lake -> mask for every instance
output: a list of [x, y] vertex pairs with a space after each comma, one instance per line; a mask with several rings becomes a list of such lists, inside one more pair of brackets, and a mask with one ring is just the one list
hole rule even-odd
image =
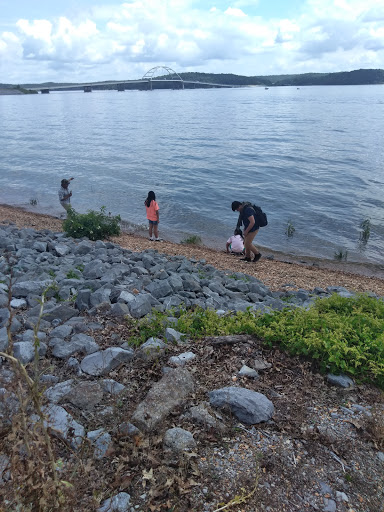
[[[197, 233], [208, 246], [222, 248], [236, 225], [237, 215], [231, 211], [231, 202], [248, 200], [261, 206], [268, 216], [269, 226], [260, 229], [255, 241], [261, 247], [294, 255], [333, 259], [336, 253], [348, 253], [348, 261], [382, 263], [384, 250], [384, 85], [345, 86], [213, 89], [136, 91], [57, 92], [46, 95], [0, 96], [0, 202], [54, 215], [62, 213], [57, 194], [62, 177], [74, 177], [72, 204], [79, 213], [105, 206], [107, 212], [120, 215], [131, 226], [146, 225], [144, 201], [149, 190], [155, 191], [160, 208], [160, 235], [175, 242]], [[370, 238], [365, 244], [360, 241], [361, 221], [370, 221]], [[288, 226], [294, 236], [286, 236]]]

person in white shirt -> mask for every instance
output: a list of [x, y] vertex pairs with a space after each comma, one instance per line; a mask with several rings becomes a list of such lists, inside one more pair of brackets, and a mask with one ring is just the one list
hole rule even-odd
[[226, 247], [226, 252], [235, 254], [240, 255], [244, 253], [244, 243], [242, 235], [242, 231], [240, 229], [236, 229], [231, 237], [227, 240]]
[[61, 188], [60, 188], [58, 193], [61, 206], [67, 211], [71, 208], [70, 199], [72, 196], [72, 191], [70, 191], [68, 187], [70, 182], [74, 179], [73, 177], [69, 179], [62, 179], [61, 182]]

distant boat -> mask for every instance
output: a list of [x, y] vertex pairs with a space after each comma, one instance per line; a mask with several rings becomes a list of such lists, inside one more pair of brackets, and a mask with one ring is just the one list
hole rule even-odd
[[265, 90], [268, 90], [270, 88], [266, 87], [265, 86]]

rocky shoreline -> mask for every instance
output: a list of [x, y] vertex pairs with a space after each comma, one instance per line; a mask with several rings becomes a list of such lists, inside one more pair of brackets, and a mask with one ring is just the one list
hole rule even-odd
[[[95, 501], [92, 485], [71, 510], [158, 511], [171, 497], [174, 510], [218, 511], [219, 503], [228, 502], [244, 487], [256, 490], [247, 501], [247, 511], [265, 510], [274, 511], [312, 510], [377, 512], [384, 502], [381, 474], [384, 466], [384, 453], [361, 433], [369, 431], [369, 423], [377, 408], [382, 412], [383, 402], [379, 391], [369, 386], [358, 386], [349, 378], [323, 377], [312, 371], [310, 363], [265, 348], [251, 336], [223, 337], [192, 343], [174, 328], [174, 317], [168, 316], [164, 338], [152, 337], [135, 350], [129, 342], [129, 319], [149, 318], [153, 309], [164, 312], [182, 307], [214, 308], [219, 316], [249, 309], [261, 313], [281, 309], [286, 306], [308, 308], [316, 298], [336, 293], [350, 297], [355, 293], [343, 287], [332, 286], [307, 290], [290, 285], [274, 292], [255, 276], [216, 268], [205, 260], [158, 253], [154, 246], [144, 251], [134, 251], [108, 241], [73, 240], [58, 232], [2, 225], [0, 231], [0, 351], [6, 351], [9, 341], [6, 328], [12, 310], [13, 355], [26, 366], [34, 361], [34, 327], [38, 324], [39, 354], [44, 371], [41, 377], [46, 401], [45, 411], [52, 432], [69, 446], [68, 465], [73, 452], [85, 452], [87, 459], [97, 463], [95, 488], [101, 497]], [[18, 411], [18, 402], [12, 390], [13, 371], [2, 359], [1, 374], [0, 431], [6, 433], [10, 428], [10, 420]], [[11, 479], [12, 446], [6, 445], [0, 456], [0, 495], [7, 496], [7, 484]], [[47, 289], [43, 317], [39, 319], [41, 294]], [[342, 476], [347, 472], [353, 475], [354, 486]], [[10, 268], [12, 272], [11, 298], [8, 293]], [[113, 470], [119, 464], [119, 475]]]
[[[210, 264], [221, 270], [238, 271], [246, 273], [259, 279], [269, 288], [274, 291], [282, 290], [288, 284], [297, 289], [312, 289], [316, 287], [341, 286], [351, 290], [362, 292], [371, 291], [379, 295], [384, 295], [384, 268], [378, 265], [351, 264], [347, 262], [340, 262], [309, 259], [300, 261], [294, 259], [286, 255], [270, 253], [264, 250], [263, 258], [255, 265], [244, 263], [234, 256], [202, 246], [173, 243], [165, 240], [155, 246], [158, 251], [170, 255], [180, 255], [199, 260], [204, 259]], [[6, 224], [11, 222], [20, 228], [26, 227], [38, 230], [48, 229], [57, 232], [62, 232], [62, 221], [49, 215], [34, 212], [2, 204], [0, 208], [0, 221]], [[149, 241], [146, 236], [141, 233], [131, 232], [124, 232], [112, 240], [124, 248], [138, 252], [148, 249], [154, 248], [154, 243]]]

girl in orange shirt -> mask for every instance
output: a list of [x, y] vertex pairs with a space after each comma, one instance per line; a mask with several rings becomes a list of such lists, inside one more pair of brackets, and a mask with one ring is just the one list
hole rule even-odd
[[[146, 199], [144, 203], [146, 208], [147, 218], [149, 222], [149, 240], [161, 241], [158, 235], [159, 213], [159, 207], [156, 201], [156, 197], [154, 191], [149, 191]], [[154, 231], [155, 238], [152, 236]]]

